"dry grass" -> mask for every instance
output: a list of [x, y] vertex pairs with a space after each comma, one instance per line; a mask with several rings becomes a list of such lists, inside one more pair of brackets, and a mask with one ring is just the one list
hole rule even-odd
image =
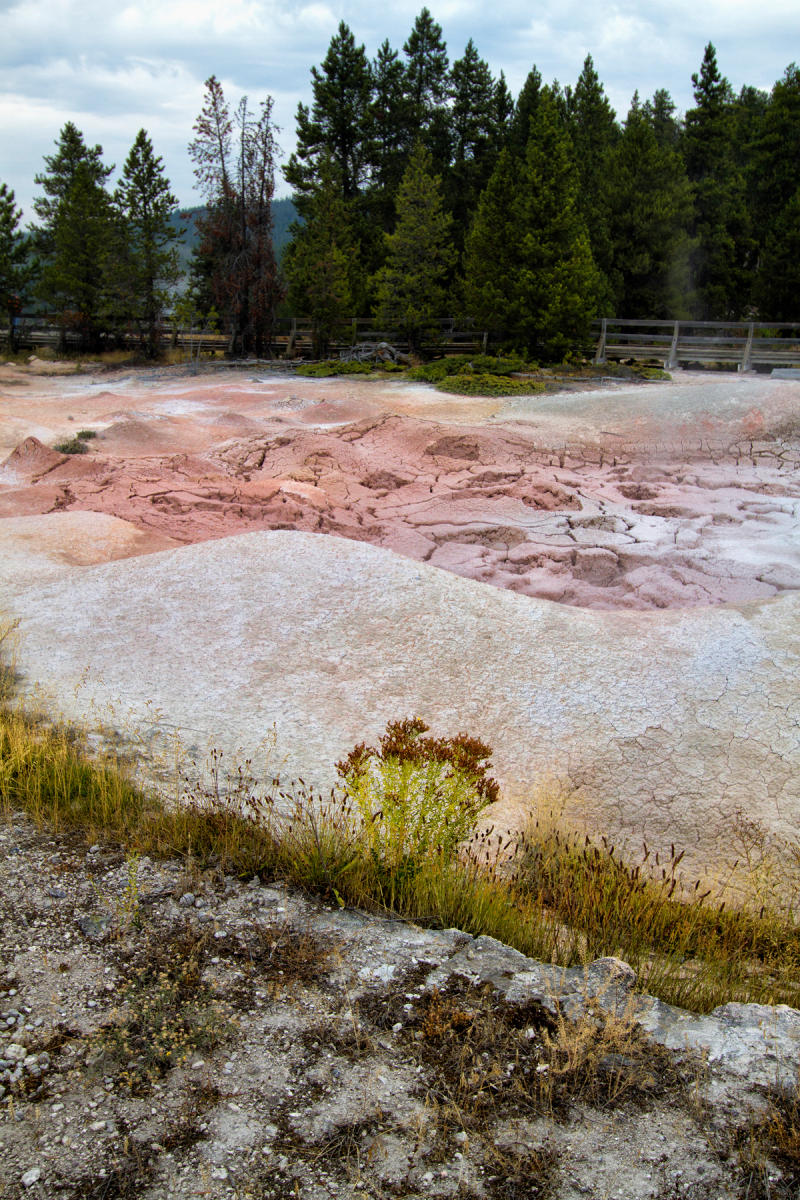
[[218, 1000], [201, 978], [210, 936], [186, 930], [164, 942], [151, 941], [129, 958], [121, 956], [118, 962], [124, 981], [121, 992], [123, 1004], [100, 1031], [96, 1041], [103, 1073], [114, 1074], [117, 1087], [123, 1087], [135, 1095], [148, 1095], [154, 1082], [197, 1051], [211, 1049], [226, 1037], [231, 1027]]
[[[780, 900], [775, 885], [768, 894], [773, 903], [768, 906], [765, 880], [775, 873], [763, 844], [742, 877], [750, 898], [733, 905], [698, 879], [688, 883], [679, 875], [683, 855], [673, 847], [665, 863], [644, 846], [638, 862], [623, 861], [605, 838], [594, 841], [546, 823], [541, 827], [534, 825], [520, 841], [516, 885], [559, 922], [573, 944], [571, 952], [588, 960], [614, 953], [636, 969], [641, 989], [696, 1011], [706, 1011], [729, 1000], [798, 1004], [800, 1000], [800, 930], [795, 920], [793, 895]], [[744, 831], [754, 847], [757, 830]]]
[[455, 1124], [467, 1130], [488, 1127], [498, 1116], [566, 1115], [576, 1102], [607, 1110], [634, 1101], [641, 1106], [680, 1088], [682, 1082], [671, 1054], [650, 1042], [632, 1020], [603, 1014], [570, 1021], [533, 1002], [523, 1005], [509, 1005], [488, 985], [479, 988], [457, 981], [441, 993], [425, 994], [406, 1030], [428, 1071], [428, 1084], [437, 1103], [449, 1108]]
[[[794, 1200], [800, 1193], [800, 1100], [796, 1094], [777, 1093], [771, 1097], [768, 1109], [764, 1118], [739, 1133], [737, 1140], [737, 1149], [742, 1167], [743, 1183], [743, 1194], [751, 1200]], [[776, 1165], [779, 1169], [780, 1175], [774, 1170]]]
[[[602, 839], [596, 843], [545, 821], [515, 843], [485, 833], [456, 849], [465, 814], [473, 821], [496, 786], [487, 774], [489, 748], [470, 738], [432, 739], [418, 720], [390, 723], [378, 749], [358, 746], [340, 766], [346, 787], [321, 798], [299, 784], [283, 792], [277, 780], [265, 791], [257, 787], [246, 766], [224, 777], [217, 759], [209, 786], [186, 786], [174, 804], [134, 784], [126, 767], [112, 754], [88, 756], [76, 730], [36, 719], [12, 704], [14, 626], [5, 624], [0, 635], [0, 743], [0, 812], [22, 809], [43, 827], [81, 830], [90, 841], [112, 840], [128, 854], [183, 858], [189, 871], [204, 863], [239, 876], [281, 879], [345, 905], [390, 912], [429, 925], [491, 935], [538, 960], [570, 966], [610, 954], [626, 959], [638, 973], [640, 989], [701, 1012], [731, 1000], [800, 1005], [800, 935], [791, 898], [781, 904], [771, 850], [758, 829], [743, 825], [737, 830], [753, 901], [736, 904], [680, 880], [681, 853], [674, 851], [663, 864], [644, 847], [639, 863], [626, 862]], [[434, 771], [423, 763], [429, 750]]]
[[347, 905], [387, 911], [437, 927], [458, 927], [473, 935], [489, 934], [542, 961], [574, 966], [611, 953], [627, 960], [638, 973], [640, 987], [670, 1002], [705, 1011], [730, 1000], [800, 1004], [800, 933], [791, 913], [766, 906], [711, 904], [706, 888], [679, 886], [680, 854], [651, 870], [647, 852], [636, 866], [620, 860], [613, 848], [546, 827], [520, 840], [512, 873], [487, 865], [486, 837], [474, 839], [460, 855], [449, 854], [426, 828], [424, 852], [407, 847], [401, 863], [389, 864], [376, 853], [373, 830], [345, 791], [322, 798], [303, 789], [258, 791], [243, 770], [210, 789], [195, 787], [184, 792], [181, 804], [166, 805], [156, 794], [137, 788], [114, 756], [88, 758], [74, 729], [44, 724], [7, 705], [0, 713], [0, 810], [24, 809], [42, 826], [83, 830], [88, 840], [111, 839], [131, 853], [182, 857], [190, 864], [207, 863], [240, 876], [279, 878]]

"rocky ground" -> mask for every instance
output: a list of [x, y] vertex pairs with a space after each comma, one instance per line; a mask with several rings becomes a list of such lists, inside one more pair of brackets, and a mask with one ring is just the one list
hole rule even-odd
[[746, 1129], [765, 1109], [769, 1092], [795, 1078], [800, 1057], [800, 1013], [731, 1004], [702, 1019], [636, 995], [631, 969], [613, 959], [568, 972], [541, 966], [487, 938], [473, 939], [453, 930], [437, 932], [331, 907], [261, 880], [242, 881], [184, 862], [128, 858], [115, 847], [38, 829], [18, 813], [0, 824], [0, 1159], [0, 1197], [85, 1198], [252, 1197], [264, 1200], [350, 1196], [674, 1200], [794, 1196], [800, 1179], [786, 1161], [771, 1160]]

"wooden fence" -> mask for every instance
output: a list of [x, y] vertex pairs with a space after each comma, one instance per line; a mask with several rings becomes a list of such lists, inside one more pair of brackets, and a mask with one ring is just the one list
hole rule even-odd
[[610, 359], [657, 360], [667, 369], [694, 363], [717, 363], [723, 366], [734, 366], [740, 371], [748, 371], [760, 366], [800, 366], [800, 323], [666, 321], [604, 318], [593, 325], [597, 340], [595, 363], [603, 363]]
[[[25, 314], [18, 318], [15, 327], [15, 340], [18, 348], [33, 350], [43, 346], [76, 349], [80, 343], [79, 335], [68, 330], [63, 332], [50, 315]], [[446, 354], [477, 353], [486, 352], [488, 333], [470, 328], [469, 323], [447, 316], [434, 321], [434, 331], [424, 344]], [[408, 349], [407, 343], [397, 330], [376, 328], [374, 318], [352, 318], [337, 324], [329, 345], [329, 353], [334, 357], [355, 344], [386, 341], [401, 349]], [[272, 353], [291, 353], [298, 357], [309, 357], [313, 351], [313, 330], [311, 317], [278, 318], [275, 325], [271, 342]], [[161, 333], [162, 346], [175, 345], [191, 350], [225, 352], [228, 346], [228, 339], [225, 335], [206, 329], [175, 329], [170, 322], [164, 322]], [[130, 332], [114, 338], [113, 343], [135, 345], [139, 341], [137, 333]], [[3, 327], [0, 331], [0, 342], [7, 341], [7, 330]]]

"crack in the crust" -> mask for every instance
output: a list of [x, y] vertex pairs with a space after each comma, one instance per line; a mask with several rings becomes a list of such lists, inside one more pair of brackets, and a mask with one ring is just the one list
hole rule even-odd
[[[463, 546], [464, 557], [441, 558], [462, 573], [533, 594], [565, 596], [566, 602], [608, 607], [711, 604], [737, 597], [735, 587], [752, 583], [757, 597], [789, 590], [792, 570], [791, 537], [800, 519], [800, 485], [787, 473], [798, 461], [797, 447], [744, 440], [717, 446], [705, 439], [676, 455], [673, 443], [653, 444], [655, 449], [574, 445], [547, 447], [519, 435], [384, 416], [333, 432], [302, 428], [275, 437], [226, 442], [203, 456], [169, 455], [128, 464], [121, 459], [106, 460], [102, 479], [81, 478], [78, 463], [49, 510], [78, 507], [109, 511], [144, 528], [159, 529], [185, 542], [255, 527], [313, 529], [380, 543], [428, 562], [442, 546]], [[760, 548], [757, 572], [738, 559], [733, 538], [742, 526], [748, 542]], [[292, 477], [320, 489], [313, 502], [299, 491], [289, 499], [279, 485]], [[775, 545], [775, 568], [765, 568], [761, 547]], [[431, 449], [457, 451], [470, 457], [431, 456]], [[532, 548], [512, 558], [512, 550], [525, 542]], [[62, 459], [33, 481], [49, 478]], [[414, 461], [427, 452], [431, 466]], [[96, 472], [100, 456], [93, 454], [90, 467]], [[627, 579], [643, 567], [651, 574]], [[781, 544], [787, 545], [788, 561], [782, 561]], [[538, 515], [527, 521], [522, 506]], [[204, 461], [209, 474], [196, 478]], [[153, 510], [165, 513], [160, 527]], [[252, 496], [242, 485], [254, 482]]]

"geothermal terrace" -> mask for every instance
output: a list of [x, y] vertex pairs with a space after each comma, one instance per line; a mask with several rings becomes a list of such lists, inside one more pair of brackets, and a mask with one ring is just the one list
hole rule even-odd
[[[755, 821], [779, 836], [796, 837], [800, 815], [797, 666], [800, 647], [800, 381], [677, 371], [671, 383], [598, 382], [586, 390], [492, 401], [444, 395], [427, 386], [359, 379], [307, 379], [257, 368], [51, 375], [33, 367], [0, 367], [0, 606], [20, 619], [18, 665], [23, 688], [42, 694], [68, 716], [109, 720], [155, 765], [173, 734], [198, 762], [210, 745], [256, 761], [268, 742], [267, 772], [328, 786], [334, 761], [356, 741], [375, 737], [387, 720], [419, 712], [439, 734], [465, 729], [491, 742], [504, 795], [498, 817], [518, 825], [546, 793], [576, 821], [623, 839], [681, 843], [703, 863], [725, 860], [737, 822]], [[83, 429], [95, 432], [86, 455], [63, 455], [51, 447]]]

